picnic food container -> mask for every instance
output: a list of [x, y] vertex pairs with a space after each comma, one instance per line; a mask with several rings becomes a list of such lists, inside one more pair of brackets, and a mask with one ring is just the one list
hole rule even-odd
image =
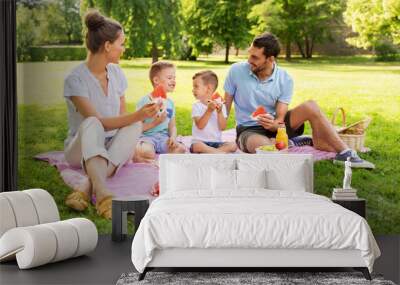
[[[338, 107], [333, 114], [331, 122], [337, 131], [339, 136], [348, 147], [352, 149], [357, 151], [366, 152], [370, 150], [364, 146], [366, 130], [372, 119], [372, 118], [368, 116], [362, 120], [356, 122], [346, 126], [346, 112], [342, 107]], [[340, 111], [342, 118], [342, 125], [336, 125], [336, 117]]]

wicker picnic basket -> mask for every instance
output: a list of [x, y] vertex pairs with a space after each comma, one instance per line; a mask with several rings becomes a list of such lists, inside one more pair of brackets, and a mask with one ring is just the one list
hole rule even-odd
[[[370, 151], [364, 145], [366, 130], [371, 121], [371, 117], [367, 117], [364, 119], [356, 122], [352, 124], [346, 126], [346, 114], [343, 108], [339, 107], [335, 111], [332, 117], [331, 123], [335, 128], [338, 133], [339, 137], [352, 149], [363, 152]], [[340, 110], [342, 117], [342, 126], [336, 125], [336, 117]]]

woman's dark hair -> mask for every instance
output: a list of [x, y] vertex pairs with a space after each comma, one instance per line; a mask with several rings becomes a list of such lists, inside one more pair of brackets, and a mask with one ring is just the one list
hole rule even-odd
[[270, 32], [266, 32], [254, 38], [253, 42], [253, 46], [257, 47], [258, 48], [264, 48], [263, 53], [267, 58], [271, 56], [274, 56], [275, 58], [279, 55], [280, 51], [280, 44], [278, 38]]
[[87, 30], [85, 38], [86, 46], [92, 53], [97, 53], [102, 47], [106, 41], [113, 42], [117, 39], [122, 30], [121, 24], [114, 20], [103, 16], [96, 10], [89, 10], [85, 16], [85, 23]]

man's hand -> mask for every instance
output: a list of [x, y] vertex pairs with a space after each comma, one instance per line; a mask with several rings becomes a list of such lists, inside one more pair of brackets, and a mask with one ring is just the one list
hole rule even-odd
[[260, 114], [262, 115], [258, 115], [258, 119], [257, 120], [262, 127], [267, 130], [274, 131], [276, 131], [277, 130], [279, 125], [278, 121], [274, 120], [274, 118], [272, 115], [268, 114]]
[[217, 105], [219, 105], [214, 101], [210, 101], [207, 106], [207, 111], [212, 112], [217, 109]]
[[150, 103], [145, 105], [136, 112], [138, 112], [141, 119], [142, 120], [153, 117], [156, 115], [160, 108], [159, 104], [154, 103]]
[[165, 111], [163, 112], [156, 117], [153, 122], [154, 126], [156, 126], [162, 123], [167, 117], [167, 112]]

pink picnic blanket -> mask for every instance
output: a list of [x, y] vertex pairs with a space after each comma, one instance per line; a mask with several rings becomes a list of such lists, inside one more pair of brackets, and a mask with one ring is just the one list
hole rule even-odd
[[[123, 197], [139, 195], [140, 196], [146, 196], [151, 199], [155, 198], [150, 195], [151, 188], [158, 180], [158, 167], [154, 165], [145, 163], [137, 163], [129, 162], [122, 167], [118, 173], [111, 178], [107, 179], [107, 185], [116, 197]], [[73, 189], [84, 180], [87, 179], [82, 169], [70, 167], [65, 160], [63, 151], [52, 151], [35, 156], [36, 159], [43, 160], [56, 167], [65, 183]], [[313, 147], [307, 146], [301, 147], [293, 147], [289, 149], [288, 153], [305, 153], [312, 154], [315, 161], [334, 158], [335, 153], [316, 150]], [[235, 141], [236, 134], [234, 128], [223, 132], [222, 137], [224, 141]], [[192, 136], [182, 136], [177, 139], [185, 144], [188, 150], [190, 147]], [[242, 153], [239, 149], [236, 153]]]

